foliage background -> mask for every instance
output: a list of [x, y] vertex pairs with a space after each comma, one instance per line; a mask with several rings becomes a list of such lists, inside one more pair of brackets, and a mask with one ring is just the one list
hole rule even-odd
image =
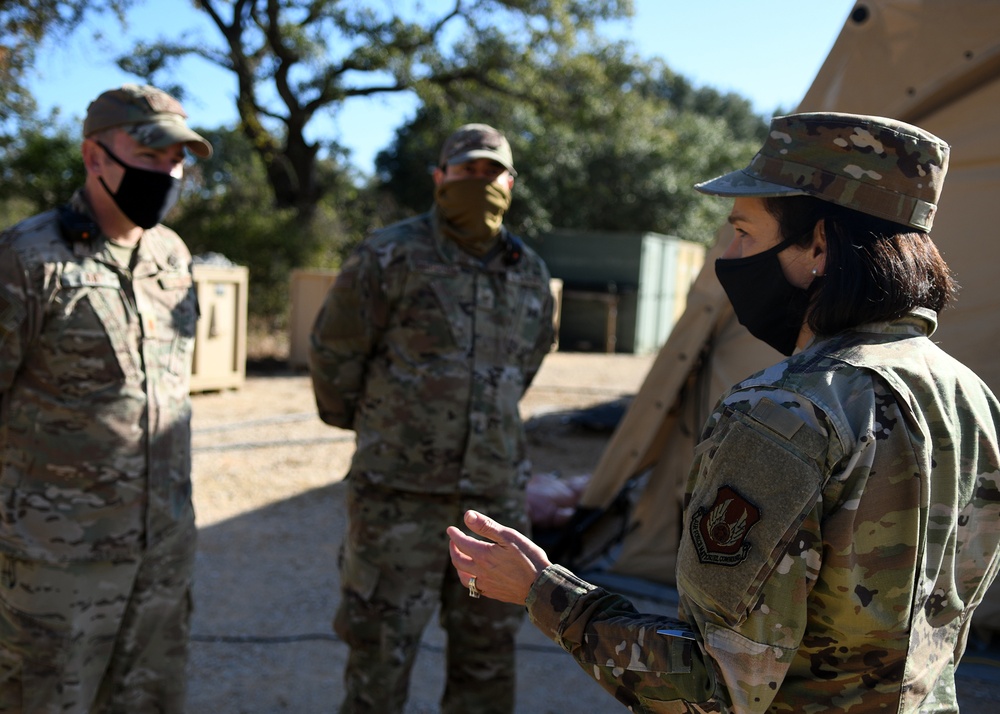
[[[389, 15], [388, 3], [329, 0], [198, 0], [196, 7], [210, 16], [219, 33], [214, 44], [192, 43], [182, 36], [139, 45], [117, 59], [122, 68], [183, 98], [186, 90], [172, 69], [179, 58], [194, 55], [234, 73], [238, 80], [238, 121], [234, 126], [196, 127], [216, 146], [213, 158], [189, 164], [183, 198], [167, 220], [198, 254], [217, 253], [250, 269], [250, 316], [274, 329], [287, 321], [289, 271], [298, 267], [335, 268], [368, 231], [431, 207], [430, 169], [446, 136], [463, 122], [487, 122], [505, 131], [512, 144], [518, 176], [507, 224], [517, 233], [537, 237], [554, 228], [611, 231], [654, 231], [708, 243], [729, 206], [693, 191], [692, 184], [745, 164], [762, 140], [767, 124], [744, 97], [696, 87], [658, 60], [641, 60], [628, 43], [603, 41], [597, 30], [601, 21], [631, 14], [631, 0], [580, 2], [569, 0], [459, 0], [435, 12]], [[78, 150], [79, 130], [54, 116], [39, 117], [26, 87], [33, 60], [30, 49], [40, 36], [79, 33], [83, 17], [98, 16], [124, 23], [137, 0], [0, 0], [0, 79], [8, 79], [0, 96], [0, 226], [63, 202], [83, 179]], [[310, 121], [350, 98], [409, 91], [419, 98], [419, 109], [378, 156], [375, 176], [363, 176], [347, 162], [345, 149], [324, 136], [310, 138]], [[11, 49], [28, 48], [12, 62]]]

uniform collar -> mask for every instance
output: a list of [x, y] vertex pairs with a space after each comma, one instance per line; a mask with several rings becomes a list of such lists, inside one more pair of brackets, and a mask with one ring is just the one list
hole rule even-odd
[[[155, 274], [164, 270], [172, 270], [178, 267], [176, 257], [171, 254], [163, 239], [163, 229], [158, 225], [144, 231], [136, 247], [136, 255], [132, 271], [133, 277], [142, 277]], [[118, 263], [112, 259], [108, 247], [108, 238], [98, 227], [88, 200], [83, 189], [78, 189], [70, 199], [69, 204], [72, 210], [91, 219], [97, 229], [96, 233], [90, 240], [78, 240], [73, 242], [73, 252], [78, 257], [94, 257], [117, 267]]]
[[[438, 212], [433, 205], [428, 214], [432, 227], [433, 238], [437, 252], [443, 261], [448, 263], [473, 265], [479, 268], [490, 268], [497, 267], [503, 270], [507, 267], [503, 264], [503, 249], [491, 250], [482, 259], [470, 254], [463, 250], [452, 240], [444, 236], [440, 229]], [[506, 226], [501, 226], [497, 245], [502, 245], [506, 238], [507, 232]]]
[[895, 320], [869, 323], [857, 327], [852, 331], [875, 333], [890, 335], [919, 336], [930, 336], [936, 331], [938, 321], [936, 312], [927, 308], [918, 307], [913, 309], [905, 315]]
[[[917, 307], [902, 317], [894, 320], [867, 323], [844, 332], [855, 332], [905, 336], [913, 337], [930, 336], [936, 331], [938, 323], [937, 313], [929, 308]], [[814, 337], [800, 350], [796, 350], [796, 353], [807, 350], [828, 338], [824, 337]]]

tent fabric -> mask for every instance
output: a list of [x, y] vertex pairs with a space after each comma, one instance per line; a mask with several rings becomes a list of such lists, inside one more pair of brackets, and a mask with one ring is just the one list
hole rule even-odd
[[[1000, 290], [995, 289], [997, 266], [996, 207], [1000, 186], [1000, 4], [990, 0], [864, 0], [856, 4], [797, 111], [838, 111], [889, 116], [921, 126], [952, 144], [950, 166], [932, 235], [961, 286], [958, 300], [943, 312], [935, 338], [943, 348], [975, 371], [996, 393], [1000, 393], [1000, 360], [994, 354], [1000, 339]], [[652, 366], [647, 377], [608, 444], [580, 501], [590, 509], [607, 506], [628, 480], [648, 473], [647, 485], [632, 514], [626, 537], [608, 570], [673, 585], [675, 556], [680, 531], [681, 499], [700, 424], [726, 388], [781, 357], [738, 325], [712, 267], [727, 239], [728, 226], [723, 228], [689, 294], [687, 307]], [[975, 616], [976, 626], [1000, 631], [1000, 585], [993, 585]]]

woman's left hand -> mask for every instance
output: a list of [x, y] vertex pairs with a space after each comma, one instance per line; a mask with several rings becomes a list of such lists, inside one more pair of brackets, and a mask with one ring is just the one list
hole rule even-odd
[[451, 542], [449, 546], [452, 562], [462, 583], [468, 585], [471, 578], [475, 578], [475, 587], [483, 596], [506, 602], [523, 605], [533, 584], [539, 573], [551, 564], [543, 550], [520, 532], [502, 525], [476, 511], [470, 510], [464, 516], [465, 525], [473, 533], [481, 536], [491, 542], [487, 542], [468, 536], [456, 527], [448, 527], [447, 532]]

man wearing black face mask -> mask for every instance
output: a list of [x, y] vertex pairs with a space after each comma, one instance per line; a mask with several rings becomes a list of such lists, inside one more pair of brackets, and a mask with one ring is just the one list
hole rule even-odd
[[0, 712], [88, 711], [183, 712], [195, 532], [190, 479], [190, 422], [189, 379], [197, 310], [188, 249], [174, 232], [158, 224], [177, 198], [186, 149], [203, 158], [211, 154], [209, 142], [187, 127], [182, 106], [165, 92], [149, 86], [126, 85], [103, 93], [87, 108], [82, 149], [87, 181], [66, 206], [30, 218], [0, 234], [0, 459]]
[[457, 578], [448, 563], [443, 529], [465, 509], [474, 506], [526, 526], [525, 486], [530, 473], [518, 404], [553, 342], [552, 302], [546, 265], [502, 226], [510, 200], [515, 175], [510, 145], [499, 131], [482, 123], [462, 126], [444, 143], [434, 175], [436, 200], [430, 212], [375, 232], [345, 263], [312, 329], [310, 362], [317, 407], [324, 422], [357, 432], [357, 446], [348, 480], [348, 529], [340, 564], [342, 596], [334, 629], [351, 648], [344, 678], [343, 714], [403, 712], [410, 672], [423, 629], [440, 601], [440, 620], [448, 635], [447, 680], [441, 712], [510, 713], [514, 702], [514, 640], [524, 609], [469, 596], [475, 589]]

